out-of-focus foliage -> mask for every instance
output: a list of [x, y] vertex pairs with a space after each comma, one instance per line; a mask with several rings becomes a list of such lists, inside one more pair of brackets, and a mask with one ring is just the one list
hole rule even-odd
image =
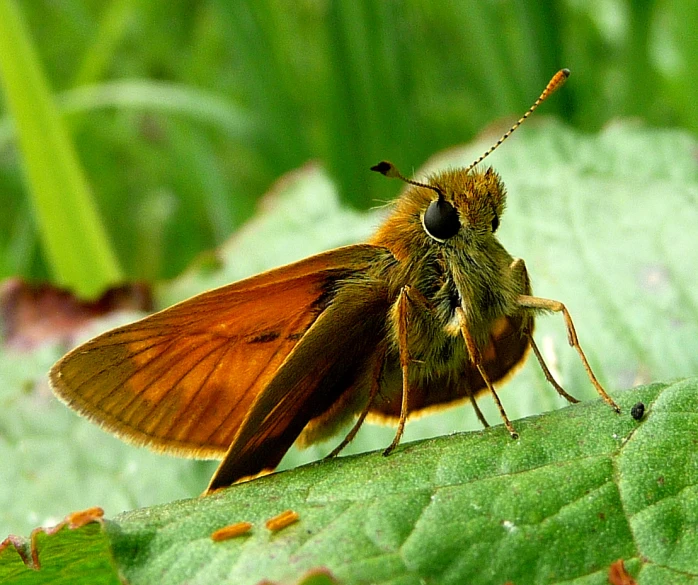
[[[220, 243], [253, 212], [256, 198], [281, 174], [312, 159], [320, 160], [335, 180], [345, 201], [361, 208], [392, 197], [399, 185], [371, 177], [367, 167], [387, 157], [408, 172], [440, 149], [466, 141], [493, 121], [515, 118], [526, 109], [555, 70], [568, 66], [574, 74], [564, 89], [541, 112], [556, 113], [580, 129], [594, 131], [616, 117], [636, 116], [653, 126], [678, 126], [694, 131], [698, 128], [698, 71], [694, 65], [698, 5], [690, 0], [523, 3], [507, 0], [497, 3], [405, 0], [396, 2], [352, 1], [211, 0], [199, 2], [180, 0], [8, 0], [15, 4], [71, 136], [117, 257], [129, 278], [154, 279], [176, 275], [199, 252]], [[22, 153], [18, 149], [6, 98], [0, 102], [0, 276], [52, 277], [24, 181]]]

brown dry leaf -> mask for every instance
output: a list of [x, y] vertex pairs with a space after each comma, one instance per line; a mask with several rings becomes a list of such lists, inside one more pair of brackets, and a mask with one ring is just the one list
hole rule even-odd
[[620, 559], [610, 565], [608, 579], [610, 585], [637, 585], [636, 581], [633, 578], [627, 571], [624, 566], [624, 561]]
[[0, 329], [3, 333], [5, 346], [13, 350], [26, 351], [50, 341], [59, 341], [72, 346], [77, 332], [95, 319], [116, 311], [151, 311], [153, 304], [151, 286], [141, 283], [127, 284], [111, 288], [95, 301], [82, 301], [68, 291], [46, 283], [38, 284], [29, 283], [17, 278], [11, 278], [0, 284]]
[[20, 536], [10, 535], [0, 543], [0, 552], [12, 545], [27, 567], [36, 570], [41, 568], [39, 560], [39, 556], [37, 544], [37, 536], [42, 533], [51, 536], [66, 527], [70, 530], [78, 529], [92, 522], [103, 522], [104, 510], [99, 507], [93, 507], [88, 509], [71, 513], [67, 515], [63, 521], [52, 527], [39, 527], [34, 529], [28, 539]]

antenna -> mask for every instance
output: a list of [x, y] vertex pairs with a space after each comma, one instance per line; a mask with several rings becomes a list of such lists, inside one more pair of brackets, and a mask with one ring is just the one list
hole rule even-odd
[[393, 163], [387, 161], [383, 161], [371, 167], [371, 170], [380, 173], [389, 178], [397, 178], [406, 183], [429, 189], [436, 192], [439, 197], [438, 201], [444, 201], [444, 193], [436, 186], [411, 180], [404, 177]]
[[570, 74], [569, 69], [562, 69], [554, 75], [538, 98], [525, 114], [488, 150], [469, 166], [465, 170], [466, 173], [470, 171], [481, 162], [503, 143], [533, 112], [540, 104], [565, 83]]

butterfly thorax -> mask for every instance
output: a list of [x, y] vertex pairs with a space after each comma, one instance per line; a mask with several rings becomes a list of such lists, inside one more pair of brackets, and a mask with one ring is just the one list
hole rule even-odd
[[[410, 325], [410, 345], [416, 359], [430, 359], [451, 353], [443, 347], [463, 344], [460, 323], [456, 313], [458, 306], [464, 311], [468, 329], [479, 348], [486, 346], [492, 326], [502, 317], [517, 314], [517, 296], [526, 293], [527, 284], [518, 271], [511, 269], [513, 259], [496, 238], [495, 232], [504, 209], [505, 191], [499, 175], [490, 169], [466, 173], [462, 171], [447, 171], [433, 176], [427, 184], [435, 186], [458, 214], [460, 229], [450, 238], [440, 241], [432, 236], [424, 224], [424, 216], [428, 207], [438, 195], [428, 188], [410, 186], [398, 201], [392, 215], [371, 242], [388, 247], [398, 261], [388, 273], [389, 297], [396, 303], [402, 288], [409, 285], [417, 298], [411, 305], [411, 319], [417, 326]], [[397, 315], [395, 305], [391, 313], [395, 340]]]

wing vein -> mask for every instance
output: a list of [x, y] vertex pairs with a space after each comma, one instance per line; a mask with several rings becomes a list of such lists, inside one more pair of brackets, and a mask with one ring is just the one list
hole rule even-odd
[[[228, 354], [234, 344], [227, 344], [224, 350], [211, 368], [206, 376], [185, 406], [183, 406], [178, 415], [174, 418], [169, 427], [165, 430], [165, 434], [168, 434], [181, 420], [184, 413], [192, 403], [194, 403], [208, 382], [211, 376], [218, 368]], [[208, 353], [199, 363], [210, 356], [213, 352]], [[216, 349], [220, 349], [219, 345]]]
[[[206, 442], [210, 442], [211, 438], [218, 432], [223, 424], [228, 418], [235, 408], [231, 408], [225, 418], [221, 419], [221, 423], [218, 424], [206, 438]], [[255, 377], [248, 386], [248, 390], [255, 385], [261, 376], [267, 371], [268, 366], [258, 371]], [[272, 362], [274, 357], [280, 352], [283, 345], [279, 344], [276, 349], [269, 358], [268, 363]], [[300, 323], [305, 315], [302, 312], [297, 319], [293, 321], [293, 325], [291, 329], [295, 330], [296, 326]], [[312, 320], [306, 329], [310, 328], [317, 319], [319, 315], [316, 315]], [[292, 354], [297, 344], [288, 352], [286, 359]], [[243, 399], [241, 395], [235, 406]], [[279, 370], [283, 366], [283, 363], [275, 369]], [[240, 425], [244, 424], [244, 419]]]
[[[221, 346], [225, 344], [225, 340], [224, 342], [213, 347], [203, 355], [193, 362], [192, 367], [188, 368], [170, 385], [170, 389], [176, 388], [180, 383], [187, 376], [200, 364], [215, 352], [219, 350]], [[154, 403], [150, 410], [146, 412], [144, 408], [142, 415], [139, 419], [133, 419], [133, 423], [139, 425], [142, 420], [146, 418], [146, 416], [154, 411], [158, 407], [158, 403]], [[180, 358], [177, 356], [171, 356], [164, 364], [160, 366], [164, 369], [169, 369], [167, 366], [178, 363]], [[152, 381], [145, 387], [145, 391], [158, 379], [155, 376]], [[140, 392], [136, 397], [142, 396], [145, 392]], [[158, 356], [157, 360], [162, 356]], [[152, 361], [148, 364], [151, 365]]]

